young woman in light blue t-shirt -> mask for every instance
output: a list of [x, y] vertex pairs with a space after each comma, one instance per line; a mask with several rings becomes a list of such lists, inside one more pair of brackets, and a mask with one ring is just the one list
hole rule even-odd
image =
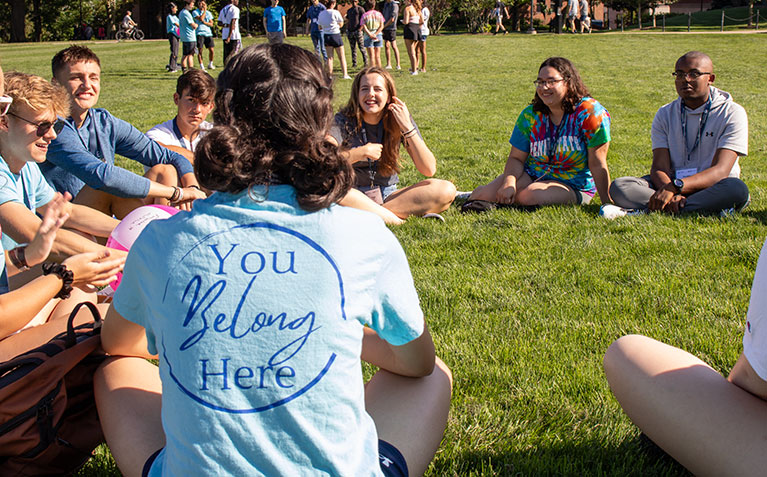
[[[213, 128], [197, 146], [195, 167], [202, 186], [218, 192], [171, 218], [149, 224], [132, 247], [124, 275], [102, 330], [104, 348], [117, 358], [105, 363], [96, 375], [96, 397], [105, 436], [120, 469], [128, 475], [236, 475], [421, 475], [433, 458], [445, 428], [451, 392], [451, 373], [435, 354], [403, 250], [381, 219], [373, 214], [335, 204], [352, 188], [354, 172], [327, 135], [332, 119], [332, 86], [315, 54], [287, 44], [260, 44], [247, 48], [231, 59], [219, 77]], [[362, 359], [381, 368], [366, 385], [362, 379]], [[157, 356], [160, 369], [144, 360]]]

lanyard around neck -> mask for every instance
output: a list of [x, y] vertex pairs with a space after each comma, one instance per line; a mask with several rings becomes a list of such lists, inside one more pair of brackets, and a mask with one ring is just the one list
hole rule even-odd
[[710, 94], [701, 117], [698, 131], [692, 148], [688, 149], [687, 134], [687, 109], [683, 101], [681, 101], [681, 124], [686, 161], [689, 163], [691, 159], [692, 154], [701, 141], [707, 121], [711, 107], [711, 100]]
[[177, 123], [177, 118], [172, 119], [173, 131], [177, 139], [183, 148], [188, 149], [186, 150], [192, 151], [192, 143], [191, 138], [188, 142], [188, 147]]
[[548, 118], [548, 126], [546, 129], [547, 149], [546, 153], [547, 157], [547, 162], [552, 163], [556, 152], [556, 148], [560, 138], [562, 137], [564, 128], [569, 117], [569, 113], [565, 113], [557, 126], [554, 124], [549, 115]]

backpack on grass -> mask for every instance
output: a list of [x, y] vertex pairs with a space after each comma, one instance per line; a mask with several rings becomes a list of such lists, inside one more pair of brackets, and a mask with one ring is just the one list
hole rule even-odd
[[[93, 450], [104, 440], [95, 404], [93, 389], [93, 374], [105, 358], [100, 341], [101, 316], [95, 305], [86, 302], [78, 304], [69, 317], [66, 330], [46, 343], [0, 365], [0, 475], [62, 475], [74, 471], [90, 458]], [[83, 305], [88, 306], [94, 317], [94, 322], [73, 327], [75, 316]]]

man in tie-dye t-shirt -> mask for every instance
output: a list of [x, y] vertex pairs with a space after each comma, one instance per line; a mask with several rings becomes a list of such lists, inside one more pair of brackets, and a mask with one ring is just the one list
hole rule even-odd
[[575, 107], [573, 112], [565, 115], [558, 126], [554, 125], [548, 114], [533, 111], [533, 104], [522, 111], [517, 120], [509, 142], [512, 146], [529, 154], [524, 166], [525, 172], [534, 180], [553, 180], [561, 182], [591, 197], [595, 194], [596, 190], [593, 178], [588, 166], [588, 149], [610, 142], [610, 114], [601, 104], [591, 97], [585, 97]]

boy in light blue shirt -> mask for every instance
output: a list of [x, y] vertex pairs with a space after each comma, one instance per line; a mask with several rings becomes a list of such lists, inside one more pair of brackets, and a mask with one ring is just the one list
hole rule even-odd
[[213, 14], [207, 8], [207, 4], [205, 0], [199, 0], [199, 7], [192, 12], [192, 16], [194, 20], [198, 25], [196, 32], [197, 52], [198, 59], [201, 70], [206, 70], [203, 61], [203, 48], [207, 48], [209, 52], [209, 56], [208, 69], [216, 69], [213, 63], [214, 57], [214, 43], [212, 29], [214, 23]]
[[182, 73], [188, 68], [192, 68], [194, 64], [194, 55], [197, 49], [196, 32], [198, 25], [194, 20], [191, 12], [194, 7], [194, 0], [183, 0], [184, 5], [179, 15], [180, 33], [180, 38], [182, 42]]

